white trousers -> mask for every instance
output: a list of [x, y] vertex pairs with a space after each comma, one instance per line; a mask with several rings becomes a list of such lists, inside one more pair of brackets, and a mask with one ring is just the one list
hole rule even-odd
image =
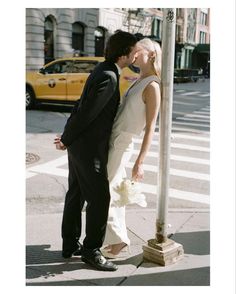
[[127, 164], [131, 157], [133, 148], [132, 138], [133, 134], [122, 132], [118, 134], [112, 134], [110, 142], [110, 146], [109, 153], [107, 169], [108, 171], [108, 177], [110, 184], [110, 188], [111, 200], [109, 210], [106, 232], [104, 243], [104, 245], [110, 244], [117, 244], [123, 242], [130, 246], [130, 241], [128, 237], [127, 232], [125, 216], [125, 206], [119, 207], [115, 205], [114, 200], [117, 200], [119, 196], [114, 190], [113, 187], [120, 183], [124, 177], [126, 177], [125, 165]]

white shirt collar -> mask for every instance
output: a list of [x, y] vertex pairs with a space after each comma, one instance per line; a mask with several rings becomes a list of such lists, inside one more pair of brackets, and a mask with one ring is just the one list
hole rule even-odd
[[116, 62], [115, 64], [118, 70], [119, 75], [120, 75], [122, 70]]

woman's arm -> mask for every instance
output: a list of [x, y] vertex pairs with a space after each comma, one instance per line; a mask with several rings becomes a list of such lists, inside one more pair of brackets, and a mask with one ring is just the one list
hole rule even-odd
[[142, 166], [143, 162], [148, 151], [150, 147], [155, 130], [158, 113], [160, 105], [160, 101], [161, 97], [159, 84], [155, 82], [151, 82], [145, 89], [143, 92], [143, 100], [146, 106], [146, 123], [145, 132], [142, 143], [140, 151], [135, 163], [135, 164], [132, 170], [132, 178], [135, 180], [139, 180], [143, 179], [144, 173]]

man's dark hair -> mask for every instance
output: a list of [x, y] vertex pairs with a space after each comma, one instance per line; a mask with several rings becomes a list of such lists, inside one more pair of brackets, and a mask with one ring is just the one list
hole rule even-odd
[[105, 59], [113, 63], [117, 62], [119, 57], [129, 55], [132, 49], [135, 45], [137, 41], [136, 37], [133, 34], [119, 30], [112, 35], [110, 37], [107, 42], [104, 54], [105, 54]]

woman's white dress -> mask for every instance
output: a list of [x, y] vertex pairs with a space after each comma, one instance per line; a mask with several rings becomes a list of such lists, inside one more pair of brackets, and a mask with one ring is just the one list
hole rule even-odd
[[110, 145], [107, 169], [108, 169], [108, 177], [110, 184], [111, 201], [110, 205], [104, 245], [111, 244], [117, 244], [123, 242], [129, 245], [130, 241], [128, 237], [125, 218], [125, 206], [120, 207], [115, 204], [115, 201], [120, 197], [117, 193], [114, 188], [117, 187], [126, 175], [125, 167], [132, 155], [133, 145], [132, 140], [134, 136], [142, 134], [146, 124], [146, 112], [145, 105], [142, 99], [142, 95], [143, 91], [148, 84], [153, 81], [160, 83], [159, 79], [156, 76], [152, 75], [136, 82], [130, 87], [124, 96], [121, 104], [119, 108], [114, 122], [110, 141]]

